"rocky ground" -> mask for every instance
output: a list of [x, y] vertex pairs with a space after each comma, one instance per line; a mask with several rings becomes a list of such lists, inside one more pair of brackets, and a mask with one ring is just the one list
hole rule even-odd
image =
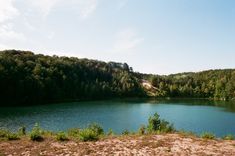
[[151, 155], [165, 155], [163, 156], [172, 155], [199, 155], [203, 156], [208, 155], [226, 155], [230, 156], [235, 155], [235, 141], [215, 140], [209, 140], [198, 138], [191, 136], [186, 136], [178, 134], [166, 134], [164, 135], [154, 135], [132, 136], [124, 136], [103, 138], [98, 141], [94, 142], [87, 142], [73, 141], [59, 142], [52, 138], [47, 138], [41, 142], [35, 142], [31, 141], [27, 138], [19, 140], [13, 141], [0, 141], [0, 156], [11, 155], [36, 156], [41, 155], [54, 156], [56, 155], [61, 156], [65, 156], [96, 155], [138, 155], [142, 156]]

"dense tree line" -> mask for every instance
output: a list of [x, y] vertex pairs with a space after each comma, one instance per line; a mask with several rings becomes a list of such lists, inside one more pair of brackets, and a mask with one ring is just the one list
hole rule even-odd
[[143, 79], [151, 82], [155, 89], [151, 90], [156, 97], [179, 97], [198, 98], [231, 99], [235, 99], [235, 70], [231, 69], [221, 70], [212, 70], [195, 73], [183, 73], [165, 76], [144, 74], [133, 72], [133, 70], [128, 64], [124, 63], [109, 62], [109, 63], [95, 60], [81, 59], [73, 57], [69, 57], [47, 56], [26, 51], [7, 50], [0, 52], [0, 105], [27, 104], [32, 104], [72, 100], [86, 100], [101, 99], [117, 97], [142, 97], [147, 95], [148, 91], [142, 87], [141, 83]]
[[235, 70], [233, 69], [227, 69], [225, 70], [212, 70], [195, 73], [185, 73], [177, 74], [166, 76], [159, 76], [153, 75], [147, 76], [145, 75], [151, 82], [153, 86], [157, 88], [156, 92], [156, 96], [161, 97], [183, 97], [206, 98], [210, 98], [226, 100], [229, 99], [234, 99], [235, 97]]
[[121, 97], [144, 96], [145, 94], [137, 78], [133, 74], [132, 69], [126, 64], [112, 62], [108, 63], [94, 60], [82, 59], [71, 57], [45, 56], [40, 54], [36, 55], [31, 52], [25, 51], [8, 50], [6, 51], [0, 51], [0, 95], [1, 105], [8, 104], [6, 105], [17, 104], [32, 104], [50, 102], [55, 101], [87, 99], [94, 99], [112, 97]]

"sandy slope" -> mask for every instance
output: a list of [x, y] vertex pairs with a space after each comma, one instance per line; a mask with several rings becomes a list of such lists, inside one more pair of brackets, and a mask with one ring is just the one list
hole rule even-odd
[[96, 142], [82, 142], [76, 141], [58, 142], [51, 138], [50, 139], [46, 139], [42, 142], [33, 142], [28, 139], [24, 139], [15, 141], [0, 141], [0, 156], [5, 155], [23, 155], [27, 156], [48, 155], [52, 156], [56, 155], [67, 156], [72, 155], [76, 156], [83, 155], [144, 155], [201, 155], [219, 155], [217, 156], [226, 155], [230, 156], [235, 154], [235, 141], [213, 140], [207, 140], [188, 136], [184, 136], [177, 134], [167, 134], [165, 135], [156, 135], [134, 136], [129, 136], [113, 137], [102, 139]]

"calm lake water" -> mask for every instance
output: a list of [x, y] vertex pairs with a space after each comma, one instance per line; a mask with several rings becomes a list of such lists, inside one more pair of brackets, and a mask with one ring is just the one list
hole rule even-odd
[[40, 124], [41, 127], [50, 130], [58, 131], [76, 127], [83, 127], [92, 122], [96, 122], [102, 125], [106, 131], [111, 128], [115, 131], [113, 132], [119, 133], [126, 129], [133, 131], [138, 129], [143, 124], [147, 124], [148, 117], [156, 112], [160, 115], [161, 118], [173, 123], [177, 130], [182, 129], [195, 132], [199, 134], [206, 131], [213, 132], [218, 136], [222, 136], [226, 134], [235, 134], [235, 102], [217, 102], [202, 100], [155, 100], [151, 101], [145, 100], [135, 100], [117, 100], [86, 102], [60, 103], [61, 104], [42, 105], [31, 107], [14, 107], [10, 108], [6, 107], [0, 107], [0, 128], [8, 128], [14, 130], [18, 129], [19, 127], [23, 125], [27, 127], [27, 129], [31, 129], [36, 122]]

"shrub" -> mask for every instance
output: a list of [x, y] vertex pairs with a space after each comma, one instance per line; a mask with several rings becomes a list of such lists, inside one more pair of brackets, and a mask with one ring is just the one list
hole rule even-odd
[[96, 123], [91, 123], [93, 124], [88, 125], [88, 129], [92, 130], [94, 132], [98, 135], [103, 135], [104, 134], [104, 130], [103, 129], [100, 125]]
[[7, 139], [10, 140], [16, 140], [20, 139], [18, 135], [15, 133], [8, 133], [7, 135]]
[[227, 135], [222, 138], [225, 140], [234, 140], [234, 135], [230, 134]]
[[170, 132], [175, 131], [174, 126], [168, 122], [164, 120], [161, 120], [159, 115], [156, 112], [154, 115], [149, 117], [148, 122], [148, 124], [147, 129], [149, 133], [158, 132]]
[[175, 131], [173, 124], [170, 124], [168, 121], [162, 120], [160, 122], [160, 131], [162, 132], [166, 132], [166, 133]]
[[7, 138], [7, 136], [10, 132], [9, 131], [4, 129], [0, 129], [0, 138]]
[[148, 122], [148, 127], [147, 125], [148, 132], [157, 132], [155, 131], [160, 130], [160, 127], [161, 121], [159, 117], [160, 117], [156, 112], [154, 115], [149, 117]]
[[143, 135], [145, 134], [146, 127], [143, 125], [139, 128], [138, 133], [138, 134]]
[[124, 130], [122, 133], [122, 135], [127, 135], [131, 133], [127, 130]]
[[66, 136], [65, 132], [58, 132], [56, 135], [56, 140], [59, 141], [67, 141], [68, 139], [67, 134]]
[[17, 133], [13, 133], [8, 130], [2, 129], [0, 129], [0, 138], [11, 140], [16, 140], [20, 139], [19, 135]]
[[82, 141], [94, 141], [98, 140], [99, 136], [97, 133], [92, 130], [88, 128], [84, 129], [79, 132], [79, 139]]
[[18, 134], [22, 136], [22, 135], [26, 135], [26, 127], [23, 126], [18, 129]]
[[33, 128], [30, 134], [30, 139], [34, 141], [39, 141], [43, 140], [42, 134], [42, 130], [39, 125], [40, 124], [36, 123]]
[[107, 133], [108, 136], [110, 136], [114, 135], [114, 133], [112, 129], [109, 129]]
[[206, 132], [202, 134], [201, 137], [201, 138], [208, 139], [215, 139], [215, 135], [212, 133]]
[[79, 128], [73, 128], [69, 129], [67, 133], [68, 133], [68, 136], [75, 138], [79, 138], [79, 132], [80, 132]]

